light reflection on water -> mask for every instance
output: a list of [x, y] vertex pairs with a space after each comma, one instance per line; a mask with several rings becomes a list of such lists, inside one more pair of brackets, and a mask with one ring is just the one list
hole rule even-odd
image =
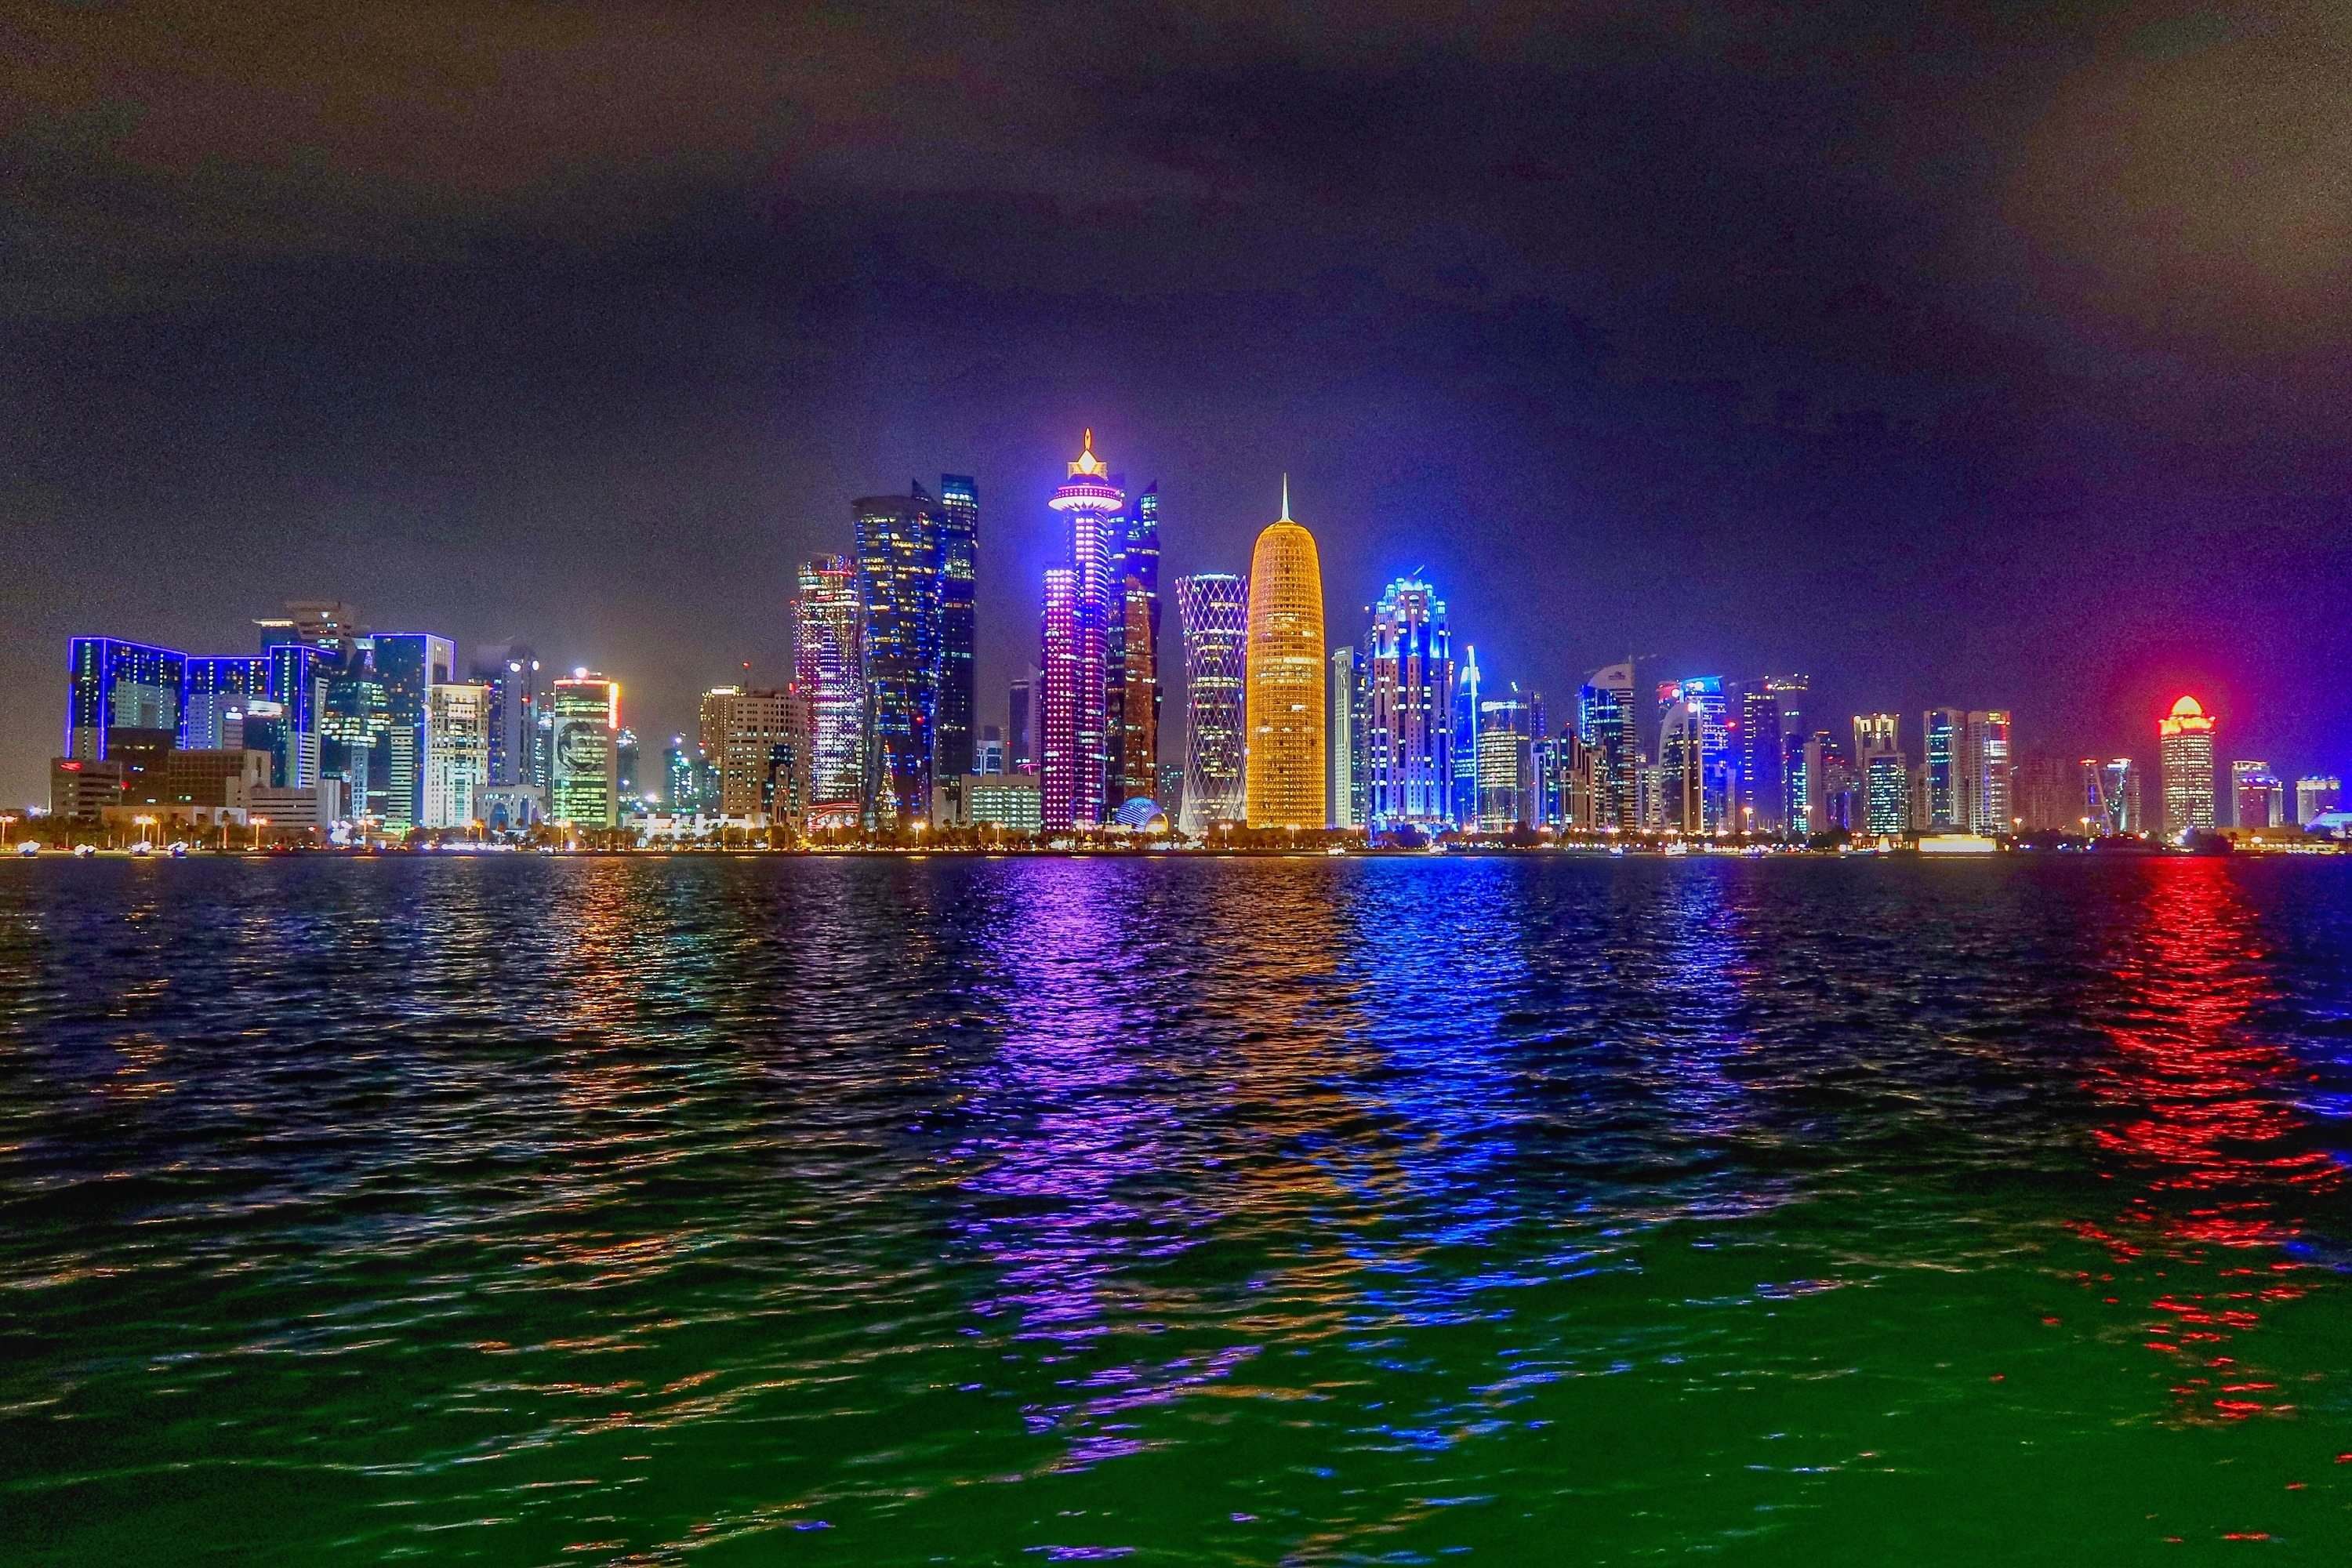
[[[774, 1547], [866, 1563], [1129, 1551], [1248, 1563], [1422, 1556], [1468, 1545], [1507, 1562], [1567, 1529], [1598, 1558], [1737, 1545], [1801, 1556], [1937, 1510], [1885, 1504], [1912, 1475], [1959, 1489], [1993, 1455], [2074, 1443], [2107, 1511], [2065, 1517], [2012, 1499], [2017, 1527], [2084, 1544], [2191, 1494], [2211, 1532], [2323, 1539], [2350, 1498], [2293, 1454], [2352, 1449], [2341, 1157], [2352, 903], [2340, 867], [2182, 861], [1958, 867], [1523, 859], [1211, 862], [844, 859], [7, 867], [0, 886], [0, 1279], [18, 1322], [0, 1391], [18, 1522], [62, 1560], [114, 1561], [167, 1539], [265, 1555], [429, 1553], [457, 1535], [497, 1562], [716, 1559]], [[2187, 1432], [2228, 1433], [2252, 1492], [2214, 1488]], [[2271, 1518], [2294, 1473], [2335, 1511]], [[1931, 1529], [1908, 1554], [1969, 1560]]]

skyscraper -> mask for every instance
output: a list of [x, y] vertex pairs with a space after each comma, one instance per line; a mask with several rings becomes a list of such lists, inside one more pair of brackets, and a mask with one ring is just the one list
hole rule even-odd
[[1926, 818], [1921, 826], [1929, 832], [1968, 828], [1969, 825], [1969, 791], [1966, 779], [1966, 712], [1956, 708], [1937, 708], [1927, 710], [1923, 722], [1927, 792]]
[[1465, 655], [1453, 670], [1451, 727], [1446, 745], [1453, 785], [1442, 811], [1442, 820], [1464, 826], [1475, 826], [1478, 811], [1477, 741], [1481, 676], [1474, 646], [1465, 645]]
[[1629, 833], [1639, 827], [1638, 748], [1633, 667], [1630, 661], [1599, 669], [1587, 679], [1578, 694], [1577, 731], [1584, 748], [1590, 781], [1590, 821], [1580, 825], [1596, 831]]
[[463, 827], [476, 819], [476, 794], [490, 783], [489, 728], [490, 687], [480, 682], [442, 682], [431, 687], [428, 696], [427, 735], [422, 826], [430, 828]]
[[[820, 752], [814, 741], [813, 706], [796, 688], [758, 689], [727, 686], [706, 691], [700, 704], [700, 752], [715, 765], [718, 780], [717, 811], [730, 817], [768, 816], [772, 823], [807, 824]], [[788, 783], [779, 807], [778, 768], [789, 769]]]
[[1897, 837], [1910, 832], [1912, 826], [1908, 762], [1900, 745], [1900, 721], [1898, 714], [1880, 713], [1854, 717], [1854, 767], [1862, 792], [1862, 831], [1875, 837]]
[[[1366, 677], [1365, 805], [1367, 825], [1377, 834], [1409, 826], [1434, 831], [1455, 823], [1455, 671], [1445, 605], [1427, 582], [1410, 576], [1391, 582], [1372, 612]], [[1475, 689], [1475, 662], [1465, 672]]]
[[[855, 565], [845, 557], [829, 554], [803, 564], [798, 574], [799, 593], [793, 605], [795, 685], [808, 700], [813, 716], [809, 816], [812, 827], [854, 828], [865, 819], [866, 693], [864, 652], [865, 611]], [[969, 676], [969, 649], [964, 665]]]
[[[975, 711], [975, 596], [979, 522], [979, 506], [974, 480], [970, 476], [944, 475], [938, 510], [941, 564], [939, 682], [932, 775], [955, 779], [972, 771]], [[801, 689], [814, 700], [816, 694], [803, 679]]]
[[1243, 821], [1244, 773], [1244, 692], [1248, 615], [1248, 588], [1243, 578], [1228, 574], [1198, 574], [1178, 579], [1174, 584], [1187, 679], [1185, 760], [1180, 831], [1197, 838], [1217, 825]]
[[1534, 770], [1535, 710], [1513, 685], [1506, 696], [1481, 699], [1478, 769], [1480, 807], [1475, 825], [1481, 832], [1496, 833], [1533, 825], [1537, 819], [1538, 782]]
[[928, 825], [933, 776], [935, 726], [940, 681], [942, 545], [938, 506], [917, 484], [906, 497], [867, 497], [854, 502], [860, 598], [865, 607], [864, 647], [866, 692], [863, 793], [868, 829], [887, 835]]
[[180, 727], [176, 744], [183, 750], [244, 749], [243, 721], [249, 703], [268, 699], [269, 659], [264, 655], [189, 657], [184, 663]]
[[2214, 760], [2216, 721], [2206, 713], [2194, 697], [2183, 695], [2158, 725], [2166, 834], [2177, 837], [2193, 831], [2210, 831], [2216, 825]]
[[1161, 618], [1159, 570], [1160, 553], [1157, 484], [1148, 486], [1120, 515], [1111, 622], [1106, 666], [1108, 727], [1115, 773], [1110, 793], [1121, 801], [1155, 796], [1161, 697], [1158, 654]]
[[618, 824], [616, 740], [620, 727], [618, 683], [583, 668], [552, 683], [551, 691], [553, 741], [549, 814], [551, 820], [578, 827], [608, 828]]
[[1108, 669], [1110, 628], [1115, 604], [1123, 620], [1124, 595], [1114, 595], [1111, 575], [1124, 497], [1093, 451], [1088, 429], [1078, 458], [1069, 463], [1067, 479], [1048, 503], [1066, 519], [1068, 531], [1066, 563], [1047, 571], [1044, 617], [1041, 708], [1041, 806], [1047, 833], [1095, 827], [1108, 822], [1110, 755]]
[[1329, 732], [1327, 741], [1327, 764], [1329, 770], [1328, 826], [1349, 830], [1360, 826], [1360, 784], [1354, 764], [1359, 752], [1354, 725], [1359, 669], [1356, 647], [1348, 645], [1332, 649], [1329, 658], [1329, 689], [1327, 694], [1327, 711]]
[[1768, 678], [1735, 682], [1727, 695], [1727, 722], [1734, 776], [1734, 792], [1729, 825], [1737, 832], [1777, 835], [1781, 831], [1786, 797], [1780, 691]]
[[1967, 790], [1966, 825], [1975, 835], [2003, 836], [2015, 831], [2011, 756], [2011, 715], [2007, 710], [1970, 710], [1965, 718], [1962, 775]]
[[2295, 820], [2298, 826], [2306, 826], [2318, 816], [2339, 810], [2342, 797], [2342, 785], [2339, 778], [2333, 775], [2306, 775], [2297, 780], [2295, 789]]
[[529, 647], [518, 644], [478, 649], [470, 666], [469, 679], [488, 689], [485, 722], [489, 759], [489, 784], [496, 787], [546, 786], [537, 739], [537, 719], [544, 702], [539, 659]]
[[1119, 776], [1117, 792], [1123, 801], [1153, 797], [1157, 787], [1158, 727], [1160, 697], [1157, 663], [1157, 637], [1152, 626], [1158, 611], [1156, 588], [1148, 590], [1138, 574], [1130, 571], [1123, 580], [1123, 626], [1120, 647]]
[[1311, 533], [1288, 517], [1286, 480], [1281, 518], [1260, 532], [1254, 550], [1249, 588], [1245, 682], [1244, 819], [1250, 827], [1320, 829], [1326, 819], [1324, 622], [1318, 553]]
[[1665, 826], [1690, 836], [1718, 836], [1733, 831], [1733, 811], [1736, 795], [1736, 767], [1725, 682], [1715, 676], [1660, 683], [1656, 692], [1661, 714], [1659, 761], [1665, 775]]
[[177, 651], [107, 637], [75, 637], [68, 642], [68, 688], [64, 754], [68, 759], [104, 760], [114, 754], [118, 731], [133, 731], [162, 738], [156, 744], [168, 748], [179, 734], [186, 656]]
[[454, 644], [446, 637], [420, 633], [381, 633], [373, 635], [373, 667], [383, 689], [384, 725], [378, 750], [380, 766], [371, 769], [371, 814], [380, 816], [386, 829], [402, 832], [417, 825], [423, 816], [428, 697], [432, 687], [450, 681], [455, 666]]
[[2148, 829], [2144, 816], [2138, 767], [2128, 757], [2103, 761], [2091, 757], [2082, 761], [2084, 818], [2088, 834], [2095, 837], [2141, 834]]
[[2241, 760], [2231, 763], [2233, 826], [2242, 830], [2268, 829], [2285, 826], [2284, 789], [2283, 782], [2266, 762]]
[[1039, 755], [1036, 733], [1036, 694], [1040, 685], [1039, 672], [1034, 669], [1028, 675], [1011, 683], [1008, 694], [1008, 773], [1036, 773]]

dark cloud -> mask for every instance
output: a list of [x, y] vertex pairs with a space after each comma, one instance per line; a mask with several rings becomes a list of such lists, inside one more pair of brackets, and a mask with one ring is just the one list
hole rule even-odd
[[92, 627], [224, 647], [281, 596], [328, 592], [471, 642], [517, 635], [623, 675], [653, 724], [686, 724], [688, 692], [746, 658], [780, 666], [791, 562], [845, 542], [847, 498], [950, 468], [980, 475], [988, 515], [982, 606], [991, 686], [1027, 653], [1050, 531], [1041, 502], [1079, 425], [1168, 495], [1171, 567], [1235, 566], [1286, 468], [1343, 606], [1413, 565], [1437, 573], [1490, 670], [1552, 689], [1627, 649], [1706, 668], [1811, 667], [1843, 704], [2013, 703], [2030, 744], [2124, 745], [2168, 682], [2202, 680], [2283, 766], [2347, 763], [2346, 619], [2352, 29], [2335, 7], [2037, 11], [1955, 6], [490, 6], [282, 5], [26, 9], [0, 27], [0, 526], [12, 569], [0, 587], [0, 787], [27, 794], [54, 742], [62, 637]]

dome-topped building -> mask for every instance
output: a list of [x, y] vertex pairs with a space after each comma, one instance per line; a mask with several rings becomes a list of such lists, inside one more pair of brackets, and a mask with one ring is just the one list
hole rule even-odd
[[1310, 532], [1289, 518], [1286, 477], [1281, 516], [1260, 534], [1255, 547], [1249, 581], [1245, 675], [1246, 733], [1244, 816], [1247, 826], [1318, 830], [1326, 826], [1326, 705], [1324, 623], [1318, 551]]
[[2158, 722], [2166, 834], [2177, 837], [2193, 831], [2211, 831], [2216, 826], [2214, 762], [2217, 722], [2193, 696], [2184, 695], [2174, 704], [2168, 715]]

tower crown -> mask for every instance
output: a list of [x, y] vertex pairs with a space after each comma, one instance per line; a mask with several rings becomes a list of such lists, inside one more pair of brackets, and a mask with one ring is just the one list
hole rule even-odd
[[1101, 478], [1107, 474], [1107, 468], [1091, 451], [1091, 428], [1085, 430], [1081, 457], [1068, 464], [1068, 477]]

